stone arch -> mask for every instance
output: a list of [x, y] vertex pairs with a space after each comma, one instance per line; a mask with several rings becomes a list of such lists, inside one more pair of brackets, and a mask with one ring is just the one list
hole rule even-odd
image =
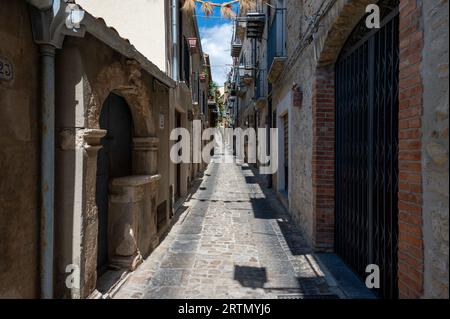
[[334, 64], [338, 58], [341, 50], [345, 44], [348, 38], [354, 29], [364, 16], [366, 13], [366, 6], [374, 2], [373, 0], [339, 0], [324, 19], [325, 23], [322, 24], [331, 27], [327, 28], [319, 28], [317, 37], [316, 50], [318, 58], [318, 68], [323, 68]]
[[[96, 287], [97, 277], [96, 270], [97, 260], [98, 210], [95, 199], [96, 191], [97, 158], [98, 151], [101, 147], [101, 140], [107, 132], [100, 129], [100, 117], [103, 106], [111, 92], [124, 98], [130, 110], [133, 123], [132, 164], [132, 175], [110, 180], [108, 221], [110, 229], [114, 229], [114, 234], [108, 236], [108, 261], [116, 266], [133, 270], [151, 251], [155, 245], [156, 227], [156, 207], [159, 181], [161, 177], [158, 173], [158, 155], [159, 141], [152, 112], [153, 95], [151, 97], [152, 85], [151, 78], [147, 79], [143, 76], [140, 65], [136, 61], [130, 60], [117, 60], [101, 69], [96, 75], [85, 82], [85, 98], [88, 102], [85, 111], [86, 140], [85, 149], [91, 151], [87, 163], [87, 173], [83, 183], [86, 189], [85, 206], [90, 220], [84, 220], [83, 254], [85, 267], [82, 274], [86, 283], [86, 293]], [[146, 227], [139, 226], [142, 221], [146, 222]]]
[[153, 120], [151, 100], [148, 91], [148, 87], [144, 82], [138, 63], [129, 59], [124, 65], [118, 62], [114, 62], [106, 67], [100, 72], [92, 86], [92, 90], [87, 112], [87, 126], [90, 128], [98, 129], [101, 110], [104, 101], [106, 100], [110, 93], [114, 93], [123, 97], [129, 106], [132, 114], [134, 126], [134, 137], [155, 137], [155, 125]]

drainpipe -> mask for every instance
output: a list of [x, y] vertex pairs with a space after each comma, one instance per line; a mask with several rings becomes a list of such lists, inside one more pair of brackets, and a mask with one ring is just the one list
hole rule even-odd
[[[54, 295], [53, 291], [54, 233], [54, 161], [55, 147], [54, 143], [55, 121], [55, 51], [58, 46], [58, 41], [54, 41], [59, 33], [55, 30], [60, 30], [55, 22], [58, 15], [60, 21], [64, 21], [65, 17], [62, 13], [61, 6], [61, 0], [28, 0], [34, 40], [39, 47], [40, 51], [40, 106], [41, 110], [40, 163], [40, 251], [39, 259], [40, 269], [40, 297], [43, 299], [51, 299]], [[59, 37], [60, 45], [62, 44], [63, 37]]]
[[41, 184], [40, 197], [41, 201], [40, 232], [40, 296], [44, 299], [50, 299], [54, 297], [53, 287], [54, 265], [54, 192], [55, 160], [55, 51], [62, 48], [65, 35], [70, 35], [83, 38], [85, 30], [80, 25], [85, 13], [73, 1], [65, 0], [28, 0], [34, 41], [40, 47], [40, 57], [41, 123], [41, 168]]
[[[172, 36], [172, 72], [171, 76], [174, 81], [178, 82], [179, 78], [178, 57], [178, 8], [179, 0], [172, 0], [171, 8]], [[170, 186], [169, 190], [171, 198], [170, 197], [171, 206], [171, 210], [170, 214], [172, 215], [174, 214], [175, 200], [175, 191], [172, 182], [170, 182]], [[172, 97], [173, 95], [173, 103], [174, 103], [173, 107], [176, 108], [175, 94], [176, 90], [173, 90]], [[176, 116], [174, 116], [174, 127], [177, 127], [176, 120]], [[173, 177], [175, 173], [170, 173], [171, 177]], [[171, 141], [171, 145], [173, 145]], [[175, 170], [176, 173], [176, 167]]]
[[[267, 135], [267, 141], [268, 149], [270, 156], [271, 157], [272, 157], [274, 145], [272, 145], [271, 141], [272, 143], [271, 129], [273, 125], [273, 116], [272, 111], [273, 113], [272, 106], [272, 101], [271, 96], [268, 103], [268, 116]], [[268, 177], [268, 188], [273, 188], [273, 174], [269, 174]]]
[[177, 81], [179, 80], [178, 59], [178, 8], [178, 4], [179, 0], [172, 0], [172, 45], [173, 49], [172, 56], [172, 76], [173, 80]]
[[55, 47], [47, 44], [40, 45], [41, 81], [41, 195], [41, 217], [40, 222], [41, 258], [40, 262], [41, 272], [41, 298], [45, 299], [49, 299], [53, 298], [53, 271], [54, 249], [54, 166], [55, 144]]

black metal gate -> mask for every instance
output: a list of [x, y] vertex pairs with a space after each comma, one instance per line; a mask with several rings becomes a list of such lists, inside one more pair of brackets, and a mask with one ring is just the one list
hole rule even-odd
[[367, 278], [366, 267], [370, 264], [377, 264], [380, 269], [380, 288], [376, 293], [385, 298], [394, 298], [398, 297], [397, 276], [398, 198], [398, 104], [399, 34], [398, 1], [384, 1], [381, 10], [383, 18], [381, 28], [373, 30], [367, 29], [364, 18], [354, 31], [344, 48], [336, 65], [336, 195], [335, 244], [336, 252], [363, 278]]

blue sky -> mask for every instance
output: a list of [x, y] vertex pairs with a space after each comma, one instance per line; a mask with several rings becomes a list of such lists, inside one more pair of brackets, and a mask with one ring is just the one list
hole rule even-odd
[[[226, 76], [230, 68], [228, 65], [232, 64], [232, 59], [230, 55], [230, 43], [232, 35], [232, 31], [233, 27], [232, 20], [221, 17], [220, 8], [216, 8], [212, 16], [206, 17], [199, 7], [202, 7], [198, 4], [196, 12], [202, 43], [203, 52], [210, 54], [211, 66], [213, 75], [213, 79], [221, 87], [226, 80]], [[216, 3], [222, 3], [230, 0], [211, 0]]]

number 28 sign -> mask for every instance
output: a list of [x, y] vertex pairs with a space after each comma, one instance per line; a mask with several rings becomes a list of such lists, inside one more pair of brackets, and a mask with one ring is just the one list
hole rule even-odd
[[9, 81], [13, 79], [13, 69], [12, 65], [9, 61], [2, 57], [0, 57], [0, 80], [4, 80]]

